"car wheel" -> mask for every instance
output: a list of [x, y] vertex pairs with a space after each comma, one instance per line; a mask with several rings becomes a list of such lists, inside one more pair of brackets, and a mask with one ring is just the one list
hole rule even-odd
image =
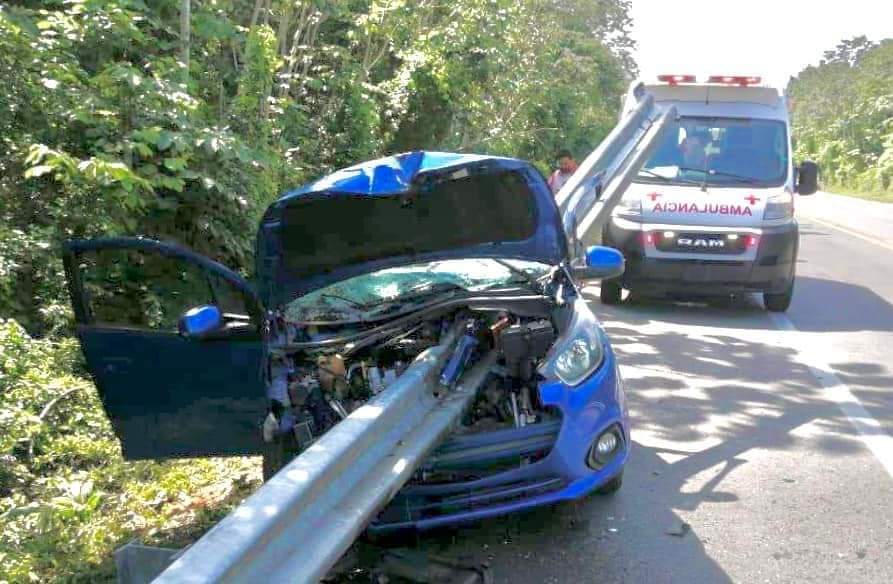
[[766, 309], [771, 312], [785, 312], [790, 306], [792, 299], [794, 286], [793, 280], [784, 292], [778, 293], [764, 293], [763, 298]]
[[602, 281], [600, 288], [600, 301], [604, 304], [613, 305], [621, 302], [622, 292], [622, 288], [619, 283], [611, 281]]
[[608, 495], [612, 494], [616, 492], [621, 488], [623, 481], [623, 471], [622, 471], [596, 490], [596, 494], [601, 495]]

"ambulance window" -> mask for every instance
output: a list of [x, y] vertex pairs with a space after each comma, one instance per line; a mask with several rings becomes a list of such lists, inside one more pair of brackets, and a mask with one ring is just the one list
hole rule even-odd
[[[789, 167], [786, 127], [782, 121], [739, 118], [690, 118], [681, 118], [667, 133], [661, 144], [635, 180], [642, 182], [656, 182], [688, 184], [705, 182], [710, 185], [736, 187], [751, 185], [766, 187], [783, 184]], [[693, 143], [688, 138], [698, 138]]]

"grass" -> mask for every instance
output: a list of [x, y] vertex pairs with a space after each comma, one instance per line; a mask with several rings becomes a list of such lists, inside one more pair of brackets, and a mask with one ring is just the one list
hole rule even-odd
[[893, 191], [862, 190], [855, 187], [840, 185], [828, 185], [824, 190], [829, 193], [885, 203], [893, 203]]

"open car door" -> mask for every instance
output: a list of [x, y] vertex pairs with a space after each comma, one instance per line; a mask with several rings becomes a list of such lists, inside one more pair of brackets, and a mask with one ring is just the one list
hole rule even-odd
[[[263, 311], [252, 289], [240, 276], [217, 263], [177, 246], [140, 238], [119, 238], [67, 242], [64, 247], [64, 262], [77, 325], [77, 332], [88, 366], [126, 458], [131, 459], [253, 454], [260, 452], [262, 442], [260, 429], [267, 403], [262, 376], [264, 353], [262, 337]], [[184, 316], [191, 309], [208, 306], [202, 313], [217, 316], [211, 328], [200, 334], [181, 334]]]

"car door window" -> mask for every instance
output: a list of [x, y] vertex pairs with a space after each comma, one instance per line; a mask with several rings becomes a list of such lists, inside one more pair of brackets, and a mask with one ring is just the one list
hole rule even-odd
[[197, 265], [167, 255], [136, 249], [100, 249], [87, 251], [80, 254], [78, 267], [85, 297], [85, 302], [91, 324], [100, 326], [123, 327], [175, 332], [181, 315], [190, 308], [210, 304], [216, 305], [225, 313], [247, 315], [245, 296], [223, 279], [207, 272]]
[[220, 309], [226, 319], [248, 320], [249, 313], [247, 300], [243, 292], [235, 287], [217, 274], [208, 274], [208, 279], [214, 299], [213, 303]]

